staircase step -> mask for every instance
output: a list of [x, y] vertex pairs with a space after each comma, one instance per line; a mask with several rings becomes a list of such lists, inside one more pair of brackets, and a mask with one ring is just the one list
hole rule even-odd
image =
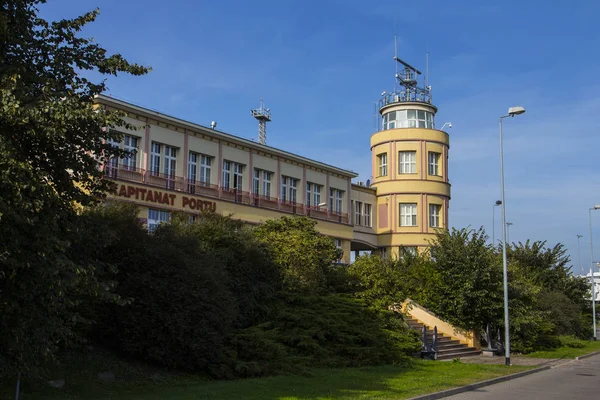
[[446, 344], [442, 344], [438, 343], [436, 347], [438, 351], [438, 352], [460, 350], [465, 349], [465, 345], [464, 344], [456, 343]]
[[440, 360], [446, 360], [459, 358], [477, 356], [481, 354], [481, 351], [478, 351], [472, 348], [470, 349], [472, 350], [467, 351], [451, 353], [438, 353], [437, 359]]

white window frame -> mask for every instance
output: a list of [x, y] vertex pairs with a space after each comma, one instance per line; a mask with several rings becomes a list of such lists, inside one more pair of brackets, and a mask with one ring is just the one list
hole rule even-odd
[[417, 109], [399, 110], [391, 111], [383, 115], [382, 120], [382, 128], [383, 130], [399, 128], [420, 128], [435, 129], [434, 118], [433, 112]]
[[194, 185], [197, 179], [197, 163], [199, 154], [194, 152], [190, 151], [188, 157], [188, 173], [187, 180], [188, 178], [188, 183]]
[[255, 168], [253, 176], [253, 195], [257, 196], [261, 196], [264, 198], [270, 198], [271, 184], [271, 180], [272, 172]]
[[363, 213], [362, 211], [363, 207], [363, 203], [358, 201], [354, 201], [355, 209], [355, 219], [354, 224], [357, 225], [363, 225]]
[[271, 186], [272, 172], [263, 170], [262, 194], [264, 198], [268, 198], [267, 199], [271, 197]]
[[156, 142], [152, 142], [151, 147], [150, 166], [150, 170], [153, 175], [157, 175], [160, 174], [160, 166], [162, 146], [161, 144]]
[[147, 228], [150, 233], [154, 232], [159, 225], [163, 223], [168, 223], [170, 220], [170, 213], [167, 211], [149, 208], [148, 211]]
[[233, 180], [232, 184], [233, 184], [232, 188], [238, 191], [243, 191], [243, 177], [244, 165], [237, 163], [233, 162]]
[[364, 226], [369, 227], [373, 226], [372, 225], [372, 217], [371, 219], [372, 213], [372, 205], [368, 203], [364, 203], [363, 208], [364, 206], [364, 211], [363, 215], [364, 221]]
[[388, 170], [387, 165], [388, 167], [387, 158], [387, 153], [382, 153], [377, 155], [378, 163], [378, 167], [379, 177], [383, 177], [388, 175]]
[[211, 178], [212, 164], [213, 157], [200, 154], [200, 183], [208, 186], [211, 182]]
[[330, 212], [341, 214], [343, 211], [343, 197], [344, 191], [338, 189], [332, 188], [330, 188], [330, 197], [329, 206]]
[[164, 172], [165, 176], [171, 178], [175, 177], [176, 172], [177, 152], [177, 148], [172, 146], [164, 145], [164, 161], [165, 159], [164, 168]]
[[429, 152], [428, 155], [428, 174], [434, 176], [440, 176], [439, 171], [439, 163], [441, 158], [441, 154], [437, 152]]
[[399, 151], [398, 156], [398, 174], [417, 174], [416, 165], [416, 151], [412, 150], [407, 151]]
[[441, 205], [437, 204], [430, 204], [429, 207], [429, 226], [433, 228], [439, 228], [441, 227], [440, 222], [441, 209]]
[[400, 217], [399, 226], [404, 227], [413, 227], [418, 226], [417, 213], [417, 203], [400, 203], [399, 207], [401, 212], [399, 213]]
[[138, 163], [137, 165], [138, 144], [139, 139], [137, 137], [130, 135], [124, 135], [123, 145], [123, 149], [129, 152], [129, 155], [125, 156], [123, 160], [123, 165], [125, 169], [134, 170], [137, 168]]
[[253, 174], [253, 182], [252, 191], [253, 195], [258, 196], [259, 196], [260, 190], [260, 180], [261, 170], [257, 168], [255, 168]]
[[231, 168], [232, 162], [227, 160], [223, 160], [222, 174], [222, 178], [221, 187], [224, 189], [229, 190], [230, 186], [231, 178]]
[[280, 201], [283, 203], [285, 203], [287, 199], [287, 190], [288, 188], [287, 183], [287, 179], [289, 179], [285, 176], [282, 176], [281, 179], [281, 188]]

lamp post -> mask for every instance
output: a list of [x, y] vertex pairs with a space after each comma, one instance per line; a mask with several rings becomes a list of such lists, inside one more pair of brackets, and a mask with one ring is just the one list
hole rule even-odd
[[326, 204], [327, 203], [323, 202], [317, 205], [309, 207], [306, 209], [307, 213], [307, 216], [310, 216], [310, 211], [314, 209], [317, 209], [321, 207], [326, 206]]
[[592, 210], [596, 210], [600, 209], [600, 205], [593, 205], [595, 207], [589, 208], [589, 221], [590, 243], [590, 260], [591, 264], [590, 268], [592, 295], [592, 302], [593, 324], [593, 341], [597, 340], [596, 325], [596, 321], [595, 300], [596, 296], [595, 289], [595, 281], [593, 273], [593, 263], [594, 265], [593, 256], [593, 245], [592, 226], [592, 222], [591, 215]]
[[577, 236], [578, 252], [578, 265], [581, 271], [581, 275], [584, 275], [584, 271], [582, 266], [581, 265], [581, 257], [580, 244], [580, 240], [583, 236], [578, 234]]
[[503, 158], [502, 123], [504, 118], [511, 117], [525, 113], [525, 109], [519, 106], [517, 107], [509, 107], [508, 114], [499, 118], [500, 144], [500, 159], [501, 181], [501, 197], [503, 240], [502, 250], [503, 254], [503, 270], [504, 302], [505, 336], [505, 364], [510, 366], [510, 344], [509, 321], [508, 298], [507, 256], [506, 253], [506, 237], [507, 229], [506, 220], [505, 199], [504, 176]]
[[514, 224], [512, 222], [508, 222], [506, 223], [507, 229], [507, 242], [510, 243], [510, 238], [509, 233], [510, 235], [510, 226]]
[[493, 208], [493, 225], [492, 240], [494, 248], [496, 246], [495, 239], [495, 207], [499, 206], [503, 203], [502, 202], [501, 200], [497, 200], [494, 205]]

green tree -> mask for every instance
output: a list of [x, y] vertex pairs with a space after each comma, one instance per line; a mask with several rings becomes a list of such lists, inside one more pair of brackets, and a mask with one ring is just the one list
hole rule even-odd
[[461, 328], [479, 330], [484, 328], [487, 323], [493, 323], [501, 319], [503, 303], [502, 288], [503, 281], [501, 268], [491, 246], [487, 242], [487, 237], [483, 228], [476, 230], [464, 228], [459, 230], [454, 228], [450, 231], [438, 231], [432, 244], [435, 248], [435, 257], [434, 268], [439, 277], [438, 286], [430, 289], [438, 291], [435, 301], [425, 305], [449, 322]]
[[81, 319], [76, 307], [82, 298], [104, 298], [107, 290], [96, 278], [95, 271], [103, 266], [88, 262], [81, 263], [70, 260], [70, 246], [76, 238], [78, 220], [74, 204], [92, 205], [107, 188], [97, 164], [109, 157], [123, 154], [105, 144], [103, 138], [120, 139], [120, 135], [112, 128], [126, 125], [121, 114], [94, 108], [93, 97], [106, 89], [106, 82], [93, 83], [78, 72], [84, 70], [101, 74], [116, 75], [122, 72], [140, 76], [148, 71], [145, 67], [129, 63], [119, 55], [108, 55], [104, 49], [91, 40], [77, 37], [83, 26], [97, 18], [97, 9], [78, 18], [50, 23], [40, 18], [36, 7], [44, 0], [9, 0], [0, 3], [0, 329], [3, 339], [0, 343], [0, 371], [25, 370], [47, 356], [51, 356], [58, 345], [69, 342], [76, 338], [76, 327]]
[[316, 228], [316, 221], [306, 217], [283, 217], [279, 219], [269, 220], [257, 227], [255, 233], [259, 240], [268, 246], [271, 255], [275, 263], [280, 269], [285, 289], [294, 292], [322, 292], [326, 290], [328, 273], [333, 263], [341, 257], [341, 253], [335, 246], [333, 240], [319, 233]]

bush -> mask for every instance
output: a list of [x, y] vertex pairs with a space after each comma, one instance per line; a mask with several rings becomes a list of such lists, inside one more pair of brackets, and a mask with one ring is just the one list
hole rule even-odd
[[421, 347], [417, 333], [405, 327], [402, 318], [399, 314], [367, 307], [363, 301], [340, 295], [328, 295], [326, 296], [290, 296], [281, 301], [277, 310], [267, 323], [240, 331], [234, 335], [232, 342], [232, 352], [236, 354], [238, 366], [236, 372], [245, 376], [263, 375], [275, 372], [295, 371], [307, 366], [338, 367], [372, 365], [398, 362], [418, 351]]
[[561, 345], [565, 347], [576, 348], [585, 348], [587, 344], [583, 341], [572, 336], [561, 336], [559, 337], [560, 343]]

